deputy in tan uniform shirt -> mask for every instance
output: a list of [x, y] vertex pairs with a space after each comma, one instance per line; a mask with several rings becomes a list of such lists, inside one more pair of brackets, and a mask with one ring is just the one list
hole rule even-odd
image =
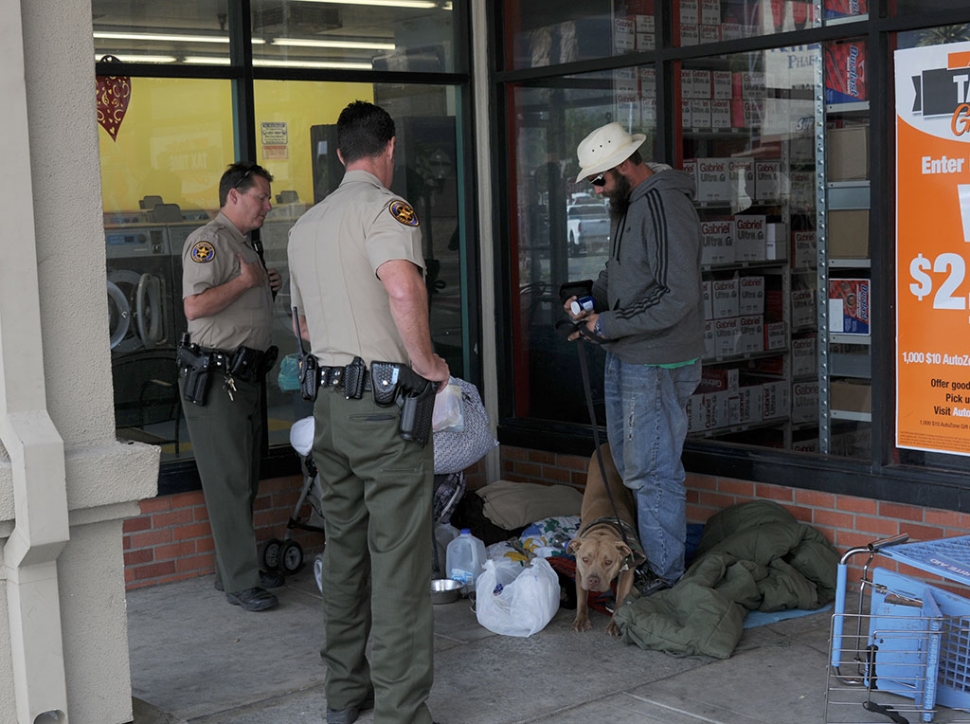
[[[183, 248], [183, 302], [191, 340], [213, 359], [228, 359], [242, 345], [263, 354], [270, 347], [273, 295], [281, 286], [281, 277], [275, 269], [265, 270], [247, 234], [261, 227], [270, 208], [270, 173], [256, 164], [231, 164], [220, 180], [220, 212], [212, 221], [189, 236]], [[264, 589], [282, 585], [281, 574], [260, 572], [251, 510], [258, 491], [260, 452], [263, 429], [262, 375], [250, 380], [230, 376], [224, 366], [211, 371], [211, 381], [204, 406], [185, 401], [183, 405], [207, 506], [215, 547], [215, 588], [226, 591], [227, 601], [250, 611], [261, 611], [277, 606], [277, 596]]]
[[[328, 724], [355, 722], [360, 710], [375, 707], [374, 721], [401, 724], [432, 724], [426, 701], [433, 681], [433, 619], [430, 599], [433, 466], [433, 446], [402, 439], [399, 433], [399, 407], [378, 405], [369, 389], [358, 399], [348, 399], [344, 389], [321, 386], [315, 405], [314, 459], [321, 476], [327, 545], [324, 554], [323, 574], [327, 719]], [[401, 363], [428, 380], [443, 384], [450, 377], [446, 362], [433, 352], [419, 220], [407, 202], [388, 190], [394, 171], [395, 124], [384, 109], [358, 100], [343, 110], [337, 122], [338, 154], [347, 171], [338, 189], [305, 214], [291, 230], [288, 250], [292, 295], [315, 355], [323, 366], [340, 369], [359, 356], [368, 366], [375, 361]], [[375, 654], [369, 661], [365, 652], [369, 638]]]

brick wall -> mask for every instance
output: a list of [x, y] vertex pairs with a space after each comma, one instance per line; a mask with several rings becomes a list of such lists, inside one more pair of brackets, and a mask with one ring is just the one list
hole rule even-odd
[[[912, 541], [929, 540], [970, 534], [970, 514], [792, 488], [782, 485], [761, 483], [714, 476], [687, 474], [687, 523], [704, 523], [717, 511], [735, 504], [758, 499], [774, 500], [791, 512], [795, 518], [816, 528], [843, 554], [851, 548], [865, 545], [875, 540], [906, 533]], [[502, 478], [507, 480], [551, 484], [570, 484], [581, 488], [584, 484], [589, 463], [588, 457], [563, 455], [506, 446], [502, 448]], [[894, 568], [893, 564], [883, 563], [883, 567]]]
[[[202, 491], [185, 493], [148, 499], [140, 502], [140, 515], [126, 520], [123, 527], [126, 588], [132, 589], [205, 575], [214, 573], [214, 547]], [[302, 475], [262, 481], [254, 510], [254, 522], [259, 545], [271, 538], [283, 539], [288, 521], [298, 500], [303, 484]], [[311, 565], [313, 557], [323, 549], [323, 534], [311, 531], [293, 530], [290, 537], [300, 543], [304, 550], [304, 565]], [[480, 463], [466, 471], [466, 485], [471, 489], [485, 484], [484, 464]], [[308, 518], [310, 511], [306, 504], [301, 512], [301, 518]]]
[[[877, 539], [907, 533], [911, 540], [927, 540], [970, 534], [970, 514], [878, 501], [721, 477], [690, 474], [687, 479], [688, 523], [703, 523], [719, 509], [756, 499], [773, 499], [792, 513], [795, 518], [820, 530], [841, 553]], [[126, 586], [131, 589], [213, 573], [214, 552], [208, 518], [201, 490], [141, 501], [141, 514], [124, 522], [124, 539]], [[583, 489], [589, 461], [585, 456], [564, 455], [505, 446], [501, 449], [501, 478], [513, 481], [571, 485]], [[254, 513], [258, 543], [274, 537], [281, 540], [303, 484], [301, 475], [262, 481]], [[293, 531], [291, 536], [303, 545], [305, 565], [322, 549], [323, 535], [315, 532]], [[471, 491], [486, 483], [484, 465], [480, 463], [466, 471], [466, 486]]]

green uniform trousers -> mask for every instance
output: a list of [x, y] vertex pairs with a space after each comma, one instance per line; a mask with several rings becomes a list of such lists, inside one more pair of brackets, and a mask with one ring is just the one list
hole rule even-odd
[[[431, 564], [431, 510], [434, 466], [433, 447], [403, 440], [398, 433], [399, 406], [379, 407], [368, 390], [360, 400], [346, 400], [342, 389], [322, 388], [315, 404], [315, 436], [313, 454], [322, 481], [322, 503], [326, 540], [322, 575], [326, 641], [321, 654], [327, 666], [326, 685], [327, 706], [339, 709], [359, 704], [372, 683], [376, 697], [374, 724], [432, 724], [426, 702], [433, 682], [433, 614], [430, 596]], [[373, 642], [370, 662], [364, 655], [369, 636]]]
[[224, 388], [222, 375], [215, 373], [205, 406], [183, 401], [187, 425], [200, 475], [215, 547], [215, 562], [216, 581], [221, 581], [226, 592], [237, 592], [259, 586], [259, 565], [253, 521], [253, 507], [259, 484], [260, 450], [263, 428], [261, 384], [236, 380], [232, 400]]

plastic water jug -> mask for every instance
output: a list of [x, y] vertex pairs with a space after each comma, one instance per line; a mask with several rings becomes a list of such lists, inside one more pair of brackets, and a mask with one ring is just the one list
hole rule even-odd
[[483, 541], [472, 535], [469, 529], [462, 529], [459, 536], [448, 544], [446, 558], [447, 574], [449, 578], [463, 582], [469, 594], [474, 591], [476, 579], [484, 570], [484, 563], [486, 559], [485, 547]]
[[447, 523], [436, 523], [435, 528], [436, 558], [436, 575], [447, 578], [446, 565], [447, 546], [450, 542], [459, 536], [459, 530], [453, 526]]

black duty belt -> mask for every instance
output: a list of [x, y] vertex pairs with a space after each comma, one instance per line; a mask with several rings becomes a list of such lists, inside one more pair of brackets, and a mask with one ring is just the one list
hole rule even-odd
[[235, 350], [225, 350], [213, 348], [201, 348], [201, 353], [209, 356], [209, 366], [214, 369], [222, 370], [233, 377], [250, 382], [257, 382], [266, 374], [271, 366], [275, 363], [278, 351], [275, 346], [265, 351], [258, 350], [244, 346], [240, 346]]
[[[322, 366], [318, 368], [319, 372], [319, 387], [331, 387], [339, 389], [344, 388], [344, 383], [347, 373], [348, 366]], [[363, 370], [364, 380], [362, 390], [369, 391], [372, 389], [371, 376], [368, 370]]]

